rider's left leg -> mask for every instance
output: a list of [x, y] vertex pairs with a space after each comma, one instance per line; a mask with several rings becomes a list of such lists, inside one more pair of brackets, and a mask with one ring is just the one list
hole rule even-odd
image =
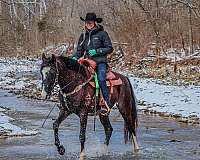
[[[101, 63], [97, 65], [97, 74], [99, 82], [99, 85], [101, 89], [103, 97], [110, 109], [112, 107], [111, 104], [109, 96], [109, 93], [108, 88], [106, 84], [106, 72], [107, 68], [106, 63]], [[103, 108], [101, 110], [102, 114], [103, 113], [107, 112], [107, 109]]]

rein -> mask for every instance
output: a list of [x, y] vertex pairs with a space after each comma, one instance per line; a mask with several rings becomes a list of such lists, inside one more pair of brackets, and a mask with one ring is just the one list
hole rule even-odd
[[[76, 86], [74, 90], [68, 93], [65, 93], [66, 98], [67, 97], [72, 95], [76, 93], [81, 90], [84, 86], [90, 82], [94, 76], [95, 75], [91, 75], [89, 79], [83, 83], [77, 86]], [[74, 82], [76, 82], [76, 80], [81, 76], [78, 76], [80, 72], [81, 68], [81, 65], [79, 65], [79, 67], [78, 72], [77, 72], [75, 77], [74, 80], [70, 81], [70, 82], [60, 89], [60, 91], [61, 91], [70, 85]], [[59, 71], [58, 68], [58, 63], [56, 60], [56, 78], [54, 82], [54, 86], [55, 88], [56, 84], [58, 84]]]
[[78, 92], [79, 91], [87, 84], [92, 80], [93, 76], [92, 74], [91, 77], [85, 82], [81, 84], [76, 87], [75, 88], [73, 91], [66, 94], [64, 95], [68, 96], [72, 95]]
[[[70, 82], [62, 88], [60, 89], [61, 91], [66, 88], [66, 87], [70, 85], [74, 82], [80, 77], [78, 76], [76, 76], [73, 81]], [[75, 74], [78, 75], [79, 75], [81, 66], [79, 64], [79, 68], [77, 73]]]
[[[65, 94], [66, 97], [70, 96], [76, 93], [82, 89], [85, 85], [91, 81], [94, 76], [95, 75], [91, 75], [91, 77], [85, 82], [75, 87], [75, 88], [72, 92], [66, 93]], [[59, 72], [58, 67], [58, 63], [56, 60], [56, 77], [53, 85], [53, 89], [58, 83]], [[42, 129], [46, 121], [55, 107], [57, 103], [56, 102], [45, 119], [42, 125]], [[76, 80], [79, 76], [76, 76], [74, 80], [70, 82], [62, 88], [59, 90], [61, 91], [71, 84], [75, 81], [76, 81]], [[81, 66], [79, 64], [79, 68], [77, 73], [75, 74], [77, 75], [81, 72], [80, 71]]]

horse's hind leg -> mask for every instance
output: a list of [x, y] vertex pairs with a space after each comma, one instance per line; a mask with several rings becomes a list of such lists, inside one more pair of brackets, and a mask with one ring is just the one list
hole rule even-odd
[[[136, 136], [136, 127], [137, 123], [136, 125], [137, 121], [136, 123], [137, 120], [135, 116], [134, 116], [132, 111], [130, 110], [132, 109], [128, 110], [124, 108], [121, 107], [124, 106], [131, 106], [131, 104], [127, 104], [129, 103], [125, 104], [122, 104], [118, 105], [118, 108], [124, 120], [125, 124], [125, 132], [127, 129], [129, 134], [130, 134], [132, 142], [134, 146], [134, 152], [138, 152], [139, 151], [139, 147]], [[128, 137], [127, 133], [126, 135], [125, 133], [125, 142], [127, 141]]]
[[139, 151], [139, 147], [136, 136], [135, 125], [132, 125], [129, 120], [125, 123], [129, 123], [127, 125], [129, 133], [130, 133], [132, 142], [134, 146], [134, 152], [138, 152]]
[[132, 142], [134, 146], [134, 152], [138, 152], [139, 151], [139, 147], [136, 136], [136, 130], [135, 132], [136, 126], [135, 128], [136, 124], [136, 123], [133, 119], [131, 114], [127, 115], [122, 114], [123, 119], [124, 117], [125, 125], [125, 130], [128, 129], [128, 131], [131, 137]]
[[110, 139], [112, 134], [113, 128], [112, 127], [108, 116], [104, 116], [100, 114], [99, 117], [100, 117], [100, 121], [102, 124], [103, 125], [106, 137], [104, 143], [104, 144], [108, 146], [109, 144]]
[[58, 134], [58, 130], [59, 126], [63, 120], [65, 120], [70, 113], [65, 111], [60, 111], [59, 116], [55, 121], [53, 124], [54, 135], [55, 139], [55, 144], [60, 155], [63, 155], [65, 153], [65, 149], [63, 145], [60, 145], [60, 142]]
[[133, 134], [132, 132], [131, 139], [132, 137], [132, 142], [134, 145], [134, 151], [135, 153], [139, 152], [139, 146], [137, 140], [137, 136], [136, 138], [135, 130]]

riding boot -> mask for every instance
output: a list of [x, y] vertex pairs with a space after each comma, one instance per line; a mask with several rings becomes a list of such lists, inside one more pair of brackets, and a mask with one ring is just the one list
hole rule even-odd
[[108, 111], [105, 107], [101, 107], [100, 113], [102, 114], [106, 114]]
[[112, 107], [111, 103], [109, 102], [108, 104], [105, 100], [105, 107], [101, 107], [101, 111], [100, 109], [101, 114], [105, 115], [103, 114], [109, 114]]
[[102, 107], [100, 111], [102, 114], [106, 114], [110, 112], [111, 106], [112, 108], [110, 101], [109, 92], [106, 82], [106, 64], [104, 63], [100, 63], [102, 64], [98, 64], [97, 69], [97, 74], [99, 82], [99, 85], [101, 89], [104, 100], [106, 104], [105, 103], [105, 107]]

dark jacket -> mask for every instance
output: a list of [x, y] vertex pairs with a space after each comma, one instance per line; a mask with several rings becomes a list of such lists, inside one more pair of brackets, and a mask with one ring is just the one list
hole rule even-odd
[[103, 26], [99, 25], [97, 25], [97, 27], [90, 31], [84, 30], [86, 32], [84, 32], [80, 35], [77, 47], [77, 51], [76, 52], [73, 56], [77, 58], [78, 59], [84, 55], [87, 57], [88, 55], [89, 57], [88, 50], [93, 49], [97, 50], [97, 54], [90, 58], [93, 60], [98, 64], [101, 63], [107, 63], [107, 54], [108, 54], [112, 53], [113, 49], [111, 41], [109, 36], [107, 32], [105, 30], [104, 32]]

